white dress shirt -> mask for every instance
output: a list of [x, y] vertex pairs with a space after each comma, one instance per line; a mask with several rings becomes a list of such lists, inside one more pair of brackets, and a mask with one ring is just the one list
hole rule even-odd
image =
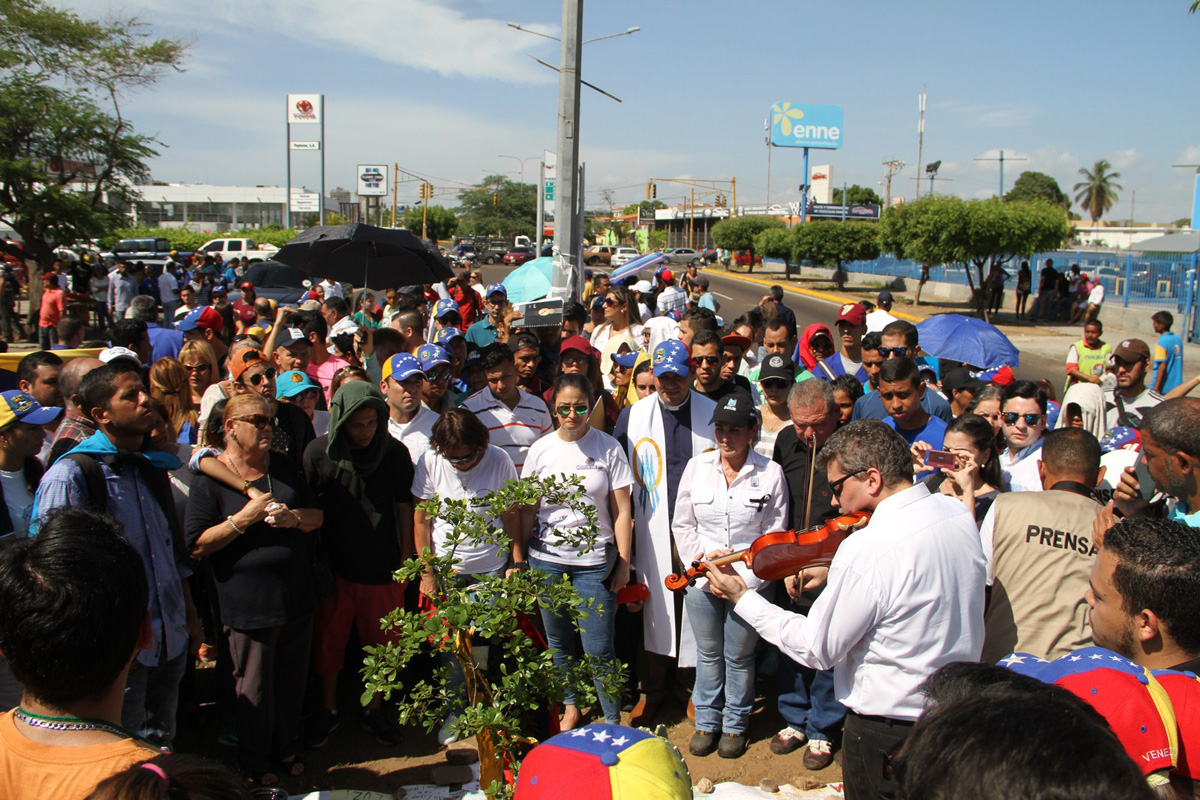
[[833, 669], [836, 699], [858, 714], [915, 721], [925, 708], [918, 686], [939, 667], [958, 661], [979, 661], [983, 646], [985, 562], [974, 517], [960, 502], [941, 494], [930, 494], [925, 485], [918, 484], [882, 500], [866, 527], [848, 537], [833, 558], [826, 586], [806, 617], [781, 609], [754, 592], [744, 593], [734, 611], [790, 658], [813, 669]]
[[1034, 443], [1019, 451], [1014, 456], [1007, 447], [998, 455], [1002, 476], [1002, 487], [1004, 491], [1039, 491], [1043, 489], [1037, 466], [1040, 460], [1040, 453], [1044, 440], [1043, 436]]
[[[680, 480], [672, 526], [679, 555], [684, 564], [690, 563], [698, 554], [720, 549], [740, 550], [750, 546], [757, 537], [765, 533], [788, 530], [789, 494], [781, 466], [751, 449], [746, 461], [731, 484], [727, 486], [718, 451], [708, 451], [689, 460]], [[744, 563], [739, 561], [732, 565], [751, 590], [757, 590], [766, 582], [754, 575]], [[696, 585], [707, 591], [707, 578], [701, 578]]]

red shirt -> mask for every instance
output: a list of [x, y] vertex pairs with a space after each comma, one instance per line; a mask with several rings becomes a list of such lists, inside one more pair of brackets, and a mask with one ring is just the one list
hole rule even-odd
[[39, 316], [39, 326], [44, 327], [56, 327], [65, 311], [65, 297], [62, 289], [54, 288], [46, 288], [43, 292]]

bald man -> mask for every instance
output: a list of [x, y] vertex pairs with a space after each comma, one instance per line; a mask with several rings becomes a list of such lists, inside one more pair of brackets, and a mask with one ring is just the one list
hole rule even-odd
[[97, 429], [95, 423], [83, 413], [79, 404], [78, 390], [84, 375], [94, 369], [105, 365], [99, 359], [91, 357], [80, 357], [72, 359], [65, 364], [59, 378], [59, 386], [64, 398], [65, 415], [52, 440], [46, 463], [47, 467], [80, 442], [94, 434]]

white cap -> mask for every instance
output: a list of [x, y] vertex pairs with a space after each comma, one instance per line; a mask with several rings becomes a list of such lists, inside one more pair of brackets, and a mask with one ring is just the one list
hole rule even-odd
[[642, 279], [633, 284], [631, 288], [636, 291], [643, 294], [652, 292], [652, 286], [649, 281]]
[[119, 346], [106, 348], [99, 353], [98, 358], [103, 362], [107, 364], [120, 359], [126, 359], [132, 361], [139, 369], [142, 365], [140, 359], [136, 353], [128, 348]]

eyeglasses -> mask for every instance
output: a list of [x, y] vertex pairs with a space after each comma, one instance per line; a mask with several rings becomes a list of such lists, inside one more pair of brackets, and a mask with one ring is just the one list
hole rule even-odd
[[445, 456], [446, 460], [453, 465], [461, 465], [469, 463], [479, 458], [483, 450], [476, 450], [464, 456], [458, 457], [453, 457]]
[[264, 415], [254, 415], [250, 416], [233, 418], [233, 421], [243, 421], [248, 423], [260, 430], [265, 430], [270, 427], [273, 421], [271, 417]]
[[248, 380], [251, 385], [257, 387], [265, 381], [273, 380], [276, 376], [276, 371], [274, 367], [269, 367], [262, 371], [249, 376], [245, 376], [245, 380]]
[[447, 370], [441, 370], [434, 372], [427, 372], [426, 375], [427, 379], [431, 382], [448, 381], [452, 374]]
[[1030, 413], [1020, 414], [1013, 412], [1005, 412], [1000, 415], [1004, 423], [1008, 425], [1015, 425], [1019, 418], [1023, 417], [1026, 424], [1030, 426], [1036, 425], [1044, 415], [1040, 413]]
[[719, 364], [722, 360], [722, 356], [713, 355], [708, 356], [694, 356], [690, 359], [692, 366], [697, 367], [703, 364], [714, 365]]
[[211, 370], [211, 365], [207, 364], [185, 364], [184, 367], [188, 372], [207, 371]]
[[587, 415], [590, 410], [588, 404], [577, 404], [571, 405], [565, 404], [561, 404], [556, 407], [557, 414], [561, 417], [566, 418], [570, 416], [572, 412], [577, 416], [581, 417]]
[[836, 497], [840, 497], [840, 494], [846, 481], [869, 470], [866, 469], [861, 469], [850, 473], [837, 480], [830, 483], [829, 486], [832, 496]]
[[611, 297], [606, 297], [603, 301], [604, 306], [615, 307], [621, 305], [621, 303], [618, 299]]
[[907, 354], [910, 348], [906, 347], [894, 347], [890, 348], [884, 347], [879, 347], [878, 352], [886, 359], [893, 357], [905, 357]]
[[786, 389], [789, 385], [787, 381], [783, 379], [767, 379], [761, 381], [760, 384], [764, 389]]

